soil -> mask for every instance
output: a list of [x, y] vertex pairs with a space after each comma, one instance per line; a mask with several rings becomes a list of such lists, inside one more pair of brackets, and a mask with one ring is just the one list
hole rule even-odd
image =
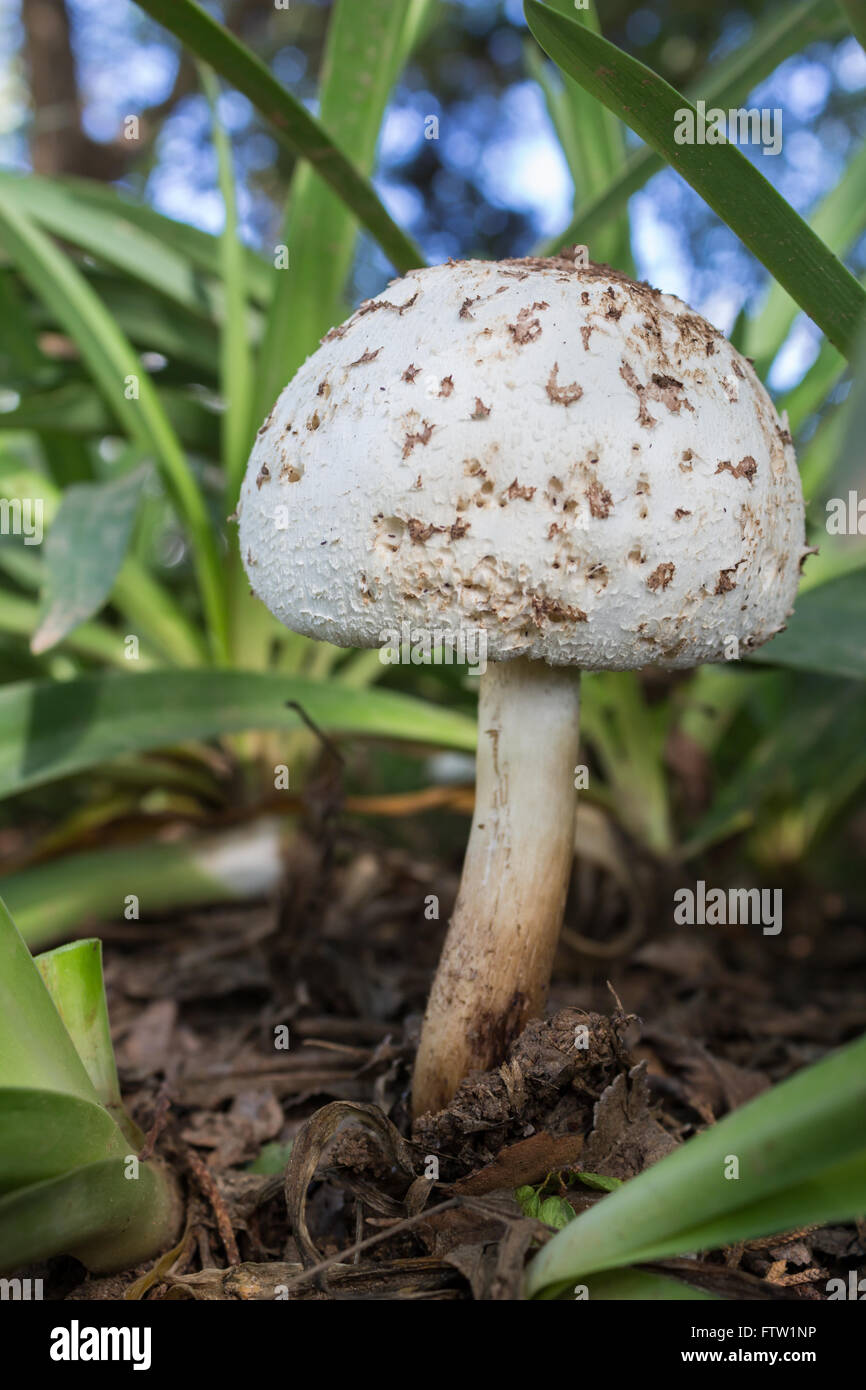
[[[578, 861], [546, 1019], [531, 1021], [496, 1071], [469, 1076], [446, 1112], [409, 1125], [408, 1090], [422, 1010], [458, 882], [459, 851], [426, 858], [417, 846], [436, 842], [422, 834], [410, 848], [397, 848], [388, 827], [343, 817], [297, 834], [280, 901], [103, 928], [109, 1006], [127, 1106], [183, 1186], [187, 1219], [176, 1249], [145, 1267], [108, 1278], [92, 1278], [74, 1259], [53, 1260], [44, 1270], [47, 1297], [82, 1299], [516, 1299], [527, 1256], [552, 1231], [522, 1214], [513, 1189], [544, 1181], [579, 1211], [605, 1195], [567, 1180], [571, 1170], [627, 1179], [738, 1105], [866, 1029], [866, 957], [861, 929], [835, 898], [800, 896], [779, 938], [745, 927], [671, 928], [669, 874], [624, 846], [627, 875]], [[799, 1231], [659, 1266], [728, 1298], [822, 1299], [829, 1278], [866, 1275], [866, 1227], [837, 1227]], [[277, 1149], [272, 1172], [250, 1171], [251, 1163], [292, 1140], [292, 1155]], [[424, 916], [431, 893], [439, 896], [439, 920]], [[587, 1047], [574, 1049], [577, 1028], [586, 1028]]]

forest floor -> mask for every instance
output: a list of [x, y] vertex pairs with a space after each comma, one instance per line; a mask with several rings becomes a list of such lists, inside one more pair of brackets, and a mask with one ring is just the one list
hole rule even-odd
[[[72, 1259], [53, 1260], [46, 1269], [46, 1297], [81, 1299], [515, 1299], [527, 1256], [551, 1231], [523, 1213], [513, 1189], [543, 1182], [579, 1211], [605, 1195], [568, 1177], [579, 1170], [626, 1180], [727, 1112], [866, 1029], [866, 952], [862, 928], [833, 897], [801, 896], [776, 938], [753, 928], [673, 927], [664, 875], [644, 865], [639, 920], [607, 874], [587, 865], [572, 891], [546, 1019], [530, 1023], [499, 1069], [468, 1078], [448, 1110], [410, 1126], [407, 1095], [424, 1001], [458, 883], [459, 858], [394, 847], [386, 834], [351, 824], [325, 834], [298, 833], [279, 902], [217, 909], [98, 929], [104, 943], [109, 1004], [125, 1101], [161, 1157], [175, 1169], [187, 1208], [179, 1246], [148, 1266], [107, 1278], [92, 1278]], [[830, 1278], [866, 1273], [866, 1226], [802, 1230], [658, 1266], [714, 1294], [735, 1299], [822, 1299]], [[440, 917], [429, 921], [423, 906], [437, 895]], [[589, 1046], [575, 1049], [575, 1030], [585, 1025]]]

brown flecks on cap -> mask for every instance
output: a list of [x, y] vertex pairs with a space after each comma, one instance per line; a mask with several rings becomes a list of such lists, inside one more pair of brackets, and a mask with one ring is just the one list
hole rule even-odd
[[714, 595], [720, 595], [733, 590], [737, 587], [734, 577], [741, 561], [735, 565], [720, 571], [714, 590]]
[[413, 364], [410, 364], [405, 370], [402, 375], [402, 380], [410, 384], [414, 383], [415, 379], [419, 373], [421, 369]]
[[256, 477], [256, 486], [258, 490], [260, 490], [264, 482], [270, 479], [270, 472], [267, 463], [263, 463]]
[[423, 486], [422, 481], [422, 476], [419, 472], [413, 486], [413, 490], [421, 490]]
[[604, 589], [608, 581], [609, 575], [607, 567], [600, 562], [596, 562], [586, 571], [586, 577], [590, 582], [597, 583]]
[[450, 540], [462, 539], [467, 533], [472, 524], [461, 519], [457, 519], [451, 526], [449, 530]]
[[741, 379], [745, 379], [745, 374], [739, 362], [736, 358], [732, 358], [731, 362], [731, 366], [733, 373]]
[[459, 312], [460, 319], [474, 319], [474, 315], [470, 312], [472, 305], [480, 301], [481, 295], [465, 298]]
[[683, 405], [689, 412], [694, 413], [694, 408], [683, 394], [683, 384], [674, 377], [659, 373], [653, 373], [651, 379], [652, 385], [646, 388], [649, 395], [666, 406], [669, 411], [674, 414], [678, 414]]
[[317, 412], [313, 413], [306, 423], [306, 427], [308, 431], [314, 431], [318, 429], [321, 423], [320, 418]]
[[809, 557], [810, 555], [820, 553], [820, 548], [817, 546], [809, 546], [804, 548], [800, 556], [799, 563], [800, 572], [802, 573], [805, 562]]
[[635, 490], [635, 495], [648, 495], [651, 491], [649, 478], [644, 474], [639, 477]]
[[558, 362], [555, 362], [545, 387], [546, 393], [551, 402], [560, 404], [566, 407], [579, 400], [583, 394], [583, 389], [578, 383], [574, 382], [566, 386], [557, 385], [558, 367]]
[[480, 398], [476, 396], [473, 413], [470, 418], [473, 420], [480, 420], [489, 416], [491, 412], [491, 408], [483, 403]]
[[613, 507], [613, 500], [610, 492], [601, 485], [597, 478], [593, 478], [586, 487], [585, 492], [588, 501], [591, 514], [595, 519], [603, 519], [608, 517]]
[[646, 556], [639, 546], [635, 546], [628, 554], [628, 560], [634, 564], [641, 565], [646, 562]]
[[723, 338], [722, 334], [706, 321], [699, 316], [691, 313], [683, 313], [676, 316], [676, 323], [681, 338], [688, 347], [703, 346], [706, 356], [714, 355], [717, 340]]
[[675, 571], [675, 564], [671, 562], [661, 562], [646, 580], [647, 587], [652, 591], [664, 590], [671, 584]]
[[479, 476], [486, 476], [486, 471], [482, 466], [478, 459], [473, 458], [465, 461], [464, 466], [464, 475], [472, 477]]
[[693, 514], [692, 511], [682, 508], [677, 508], [674, 513], [674, 520], [680, 520]]
[[260, 436], [265, 433], [272, 421], [274, 414], [273, 408], [263, 423], [259, 428], [256, 435]]
[[589, 324], [580, 327], [580, 333], [583, 346], [585, 351], [589, 349], [591, 335], [595, 329], [595, 325]]
[[538, 301], [529, 306], [525, 306], [519, 311], [516, 323], [505, 325], [516, 344], [523, 345], [533, 342], [540, 336], [542, 330], [540, 319], [532, 316], [535, 312], [547, 309], [550, 305], [545, 301]]
[[347, 327], [344, 323], [333, 327], [329, 330], [321, 340], [322, 344], [330, 342], [343, 337], [347, 331]]
[[454, 390], [453, 377], [450, 375], [441, 380], [440, 384], [440, 388], [438, 393], [439, 397], [450, 397]]
[[589, 305], [590, 301], [590, 294], [585, 290], [581, 292], [581, 303], [585, 306]]
[[547, 540], [553, 539], [560, 531], [562, 529], [559, 523], [552, 522], [549, 527], [547, 535]]
[[256, 566], [257, 563], [252, 554], [251, 550], [248, 547], [247, 552], [247, 562], [248, 566], [252, 567]]
[[778, 424], [775, 425], [776, 432], [781, 442], [785, 445], [793, 445], [793, 438], [789, 430]]
[[520, 499], [531, 500], [537, 488], [519, 484], [516, 476], [514, 480], [505, 491], [505, 496], [510, 500]]
[[555, 623], [564, 621], [579, 622], [587, 622], [587, 613], [577, 607], [564, 604], [560, 601], [547, 596], [531, 595], [531, 602], [536, 625], [540, 628], [544, 620]]
[[383, 349], [380, 347], [373, 351], [366, 349], [360, 357], [348, 365], [351, 368], [366, 364], [375, 360]]
[[604, 297], [609, 301], [605, 310], [605, 318], [617, 321], [621, 318], [624, 306], [617, 306], [615, 292], [612, 286], [608, 286], [604, 293]]
[[279, 475], [280, 480], [291, 483], [295, 483], [299, 481], [303, 475], [303, 468], [287, 462], [282, 465]]
[[237, 509], [226, 517], [226, 522], [230, 524], [231, 523], [237, 523], [239, 519], [239, 512]]
[[434, 429], [434, 425], [426, 420], [422, 421], [422, 428], [418, 431], [408, 433], [404, 441], [402, 455], [404, 459], [408, 457], [417, 444], [427, 445]]
[[736, 478], [745, 478], [751, 484], [757, 470], [757, 463], [753, 457], [747, 455], [742, 458], [739, 463], [735, 466], [728, 460], [720, 462], [714, 472], [718, 474], [724, 471], [728, 471]]
[[427, 541], [434, 532], [444, 532], [447, 528], [435, 525], [431, 523], [426, 524], [419, 520], [411, 517], [407, 522], [407, 529], [412, 542], [418, 544], [422, 544]]
[[620, 375], [628, 387], [636, 394], [638, 402], [638, 413], [637, 420], [640, 425], [646, 428], [653, 428], [657, 422], [647, 409], [645, 397], [648, 389], [641, 384], [631, 365], [623, 360], [620, 367]]
[[331, 390], [330, 385], [326, 378], [319, 383], [316, 393], [318, 397], [323, 397], [326, 399], [330, 396]]
[[690, 449], [686, 449], [682, 454], [679, 466], [682, 471], [687, 472], [693, 471], [694, 452]]
[[418, 297], [418, 291], [403, 305], [397, 305], [388, 301], [376, 300], [367, 300], [362, 303], [355, 316], [359, 318], [368, 314], [384, 310], [395, 312], [401, 316], [414, 305]]

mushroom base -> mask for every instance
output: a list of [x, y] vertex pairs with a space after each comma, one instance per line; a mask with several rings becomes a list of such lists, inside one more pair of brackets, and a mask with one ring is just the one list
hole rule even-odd
[[490, 665], [481, 679], [475, 809], [459, 892], [426, 1011], [413, 1080], [412, 1115], [443, 1109], [467, 1072], [494, 1067], [529, 1019], [543, 1010], [562, 919], [573, 857], [575, 804], [574, 777], [579, 741], [579, 672], [520, 659]]

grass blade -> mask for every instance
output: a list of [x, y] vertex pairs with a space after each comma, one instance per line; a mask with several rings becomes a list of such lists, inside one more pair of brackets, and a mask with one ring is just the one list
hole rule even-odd
[[297, 701], [320, 728], [328, 731], [473, 750], [475, 743], [475, 722], [467, 716], [389, 691], [340, 689], [339, 685], [261, 673], [192, 671], [143, 673], [132, 680], [117, 672], [83, 677], [61, 683], [35, 681], [10, 684], [0, 689], [0, 797], [65, 776], [118, 755], [163, 748], [191, 739], [201, 739], [253, 729], [293, 730], [303, 726], [296, 712], [286, 708], [286, 700]]
[[152, 452], [160, 466], [188, 531], [214, 654], [224, 656], [227, 649], [226, 615], [223, 601], [221, 563], [213, 529], [205, 502], [157, 393], [136, 354], [74, 264], [8, 199], [0, 208], [0, 237], [34, 292], [48, 304], [78, 346], [96, 382], [124, 432], [146, 452]]
[[[257, 416], [262, 419], [284, 386], [330, 327], [344, 317], [342, 298], [357, 234], [357, 218], [319, 174], [318, 166], [304, 161], [293, 174], [281, 242], [290, 249], [290, 266], [278, 271], [263, 342]], [[338, 0], [331, 12], [319, 91], [321, 124], [346, 152], [360, 172], [368, 176], [372, 171], [379, 130], [389, 94], [425, 7], [405, 4], [405, 0], [366, 0], [362, 7], [353, 0]]]
[[187, 907], [265, 898], [278, 886], [283, 872], [281, 856], [285, 832], [278, 822], [269, 818], [225, 832], [174, 842], [151, 841], [131, 846], [86, 851], [43, 862], [0, 879], [0, 889], [28, 947], [35, 949], [81, 928], [81, 923], [118, 919], [127, 895], [135, 892], [144, 915]]
[[[698, 85], [685, 92], [691, 102], [703, 97], [708, 106], [719, 106], [725, 109], [739, 106], [754, 88], [788, 57], [813, 41], [838, 36], [845, 28], [834, 0], [803, 0], [776, 9], [769, 18], [762, 21], [735, 52], [715, 63], [701, 77]], [[665, 167], [665, 161], [648, 145], [630, 154], [619, 175], [591, 201], [580, 204], [571, 223], [561, 234], [539, 249], [538, 254], [549, 255], [571, 243], [593, 241], [600, 230], [621, 213], [630, 198], [656, 173]]]
[[677, 113], [689, 109], [694, 120], [698, 117], [684, 96], [648, 68], [585, 27], [556, 13], [538, 0], [525, 0], [526, 14], [532, 33], [550, 57], [595, 97], [623, 119], [697, 191], [846, 356], [854, 350], [858, 322], [866, 307], [866, 292], [809, 227], [733, 144], [707, 145], [676, 143]]
[[267, 66], [236, 39], [193, 0], [135, 0], [139, 7], [176, 36], [189, 50], [219, 73], [230, 85], [247, 97], [291, 151], [310, 160], [322, 177], [365, 226], [397, 269], [403, 272], [424, 264], [420, 251], [390, 217], [373, 188], [305, 107], [273, 77]]
[[203, 64], [199, 64], [200, 77], [211, 109], [212, 135], [217, 157], [219, 183], [224, 209], [224, 227], [220, 237], [220, 264], [225, 302], [225, 313], [220, 326], [220, 389], [224, 405], [222, 440], [222, 459], [225, 482], [225, 504], [227, 512], [233, 510], [245, 469], [252, 432], [253, 365], [249, 344], [247, 302], [242, 249], [239, 239], [234, 167], [230, 139], [219, 117], [219, 86], [215, 74]]

